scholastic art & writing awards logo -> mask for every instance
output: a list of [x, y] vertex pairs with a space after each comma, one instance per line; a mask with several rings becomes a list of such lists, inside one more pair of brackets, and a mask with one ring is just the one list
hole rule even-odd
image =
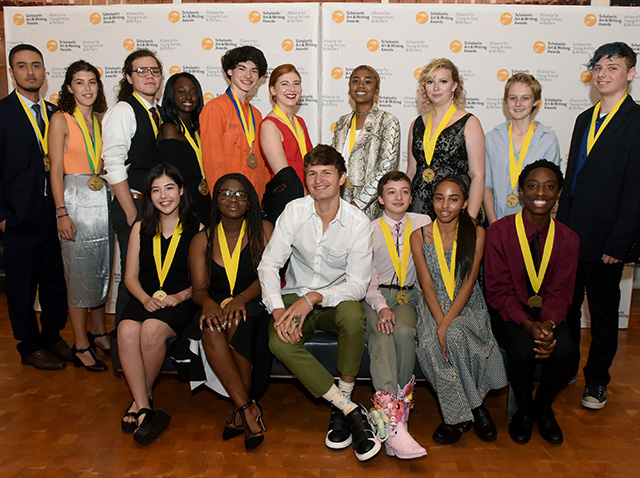
[[533, 45], [533, 51], [538, 54], [542, 54], [546, 49], [546, 44], [542, 41], [536, 41]]
[[339, 24], [343, 22], [345, 20], [345, 16], [344, 12], [340, 10], [335, 10], [332, 15], [332, 19], [335, 23]]
[[338, 80], [344, 77], [344, 71], [342, 68], [338, 67], [334, 67], [331, 71], [331, 77], [334, 79]]
[[513, 20], [513, 15], [507, 11], [500, 16], [500, 22], [501, 24], [506, 26], [511, 24]]
[[135, 43], [133, 39], [128, 38], [123, 41], [123, 48], [127, 51], [132, 51], [135, 47]]
[[101, 23], [102, 19], [101, 15], [97, 12], [94, 12], [90, 14], [89, 19], [90, 23], [94, 25], [97, 25]]
[[255, 11], [250, 12], [248, 18], [251, 23], [255, 24], [261, 21], [261, 16], [260, 12], [253, 10]]
[[168, 20], [172, 23], [178, 23], [180, 20], [180, 14], [178, 11], [174, 10], [168, 13]]
[[497, 76], [498, 81], [503, 82], [507, 81], [509, 77], [509, 71], [505, 69], [500, 69], [497, 73], [496, 78]]

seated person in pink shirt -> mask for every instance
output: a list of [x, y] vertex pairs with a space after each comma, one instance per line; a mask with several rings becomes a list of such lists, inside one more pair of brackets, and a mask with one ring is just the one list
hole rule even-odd
[[[566, 317], [572, 298], [578, 259], [579, 238], [572, 230], [551, 218], [551, 211], [562, 193], [563, 177], [558, 166], [549, 161], [541, 159], [525, 167], [519, 178], [519, 194], [523, 210], [517, 214], [506, 216], [492, 224], [486, 231], [485, 260], [485, 281], [487, 302], [492, 309], [492, 324], [495, 337], [507, 355], [507, 374], [514, 391], [518, 408], [509, 426], [509, 434], [516, 443], [525, 444], [531, 437], [534, 421], [538, 424], [540, 436], [552, 444], [562, 444], [563, 436], [550, 405], [571, 376], [578, 359], [577, 349], [568, 332]], [[538, 389], [533, 399], [534, 375], [537, 364], [544, 365]]]
[[[384, 210], [382, 217], [372, 221], [373, 260], [371, 280], [363, 304], [367, 324], [366, 329], [372, 381], [375, 388], [373, 418], [376, 410], [388, 413], [389, 421], [384, 425], [378, 425], [377, 433], [380, 440], [384, 440], [387, 455], [403, 459], [418, 458], [428, 453], [413, 439], [407, 429], [408, 416], [413, 400], [416, 330], [417, 319], [416, 306], [421, 294], [417, 287], [417, 276], [409, 244], [412, 232], [432, 222], [428, 215], [407, 212], [412, 200], [411, 180], [404, 172], [390, 171], [383, 175], [377, 186], [378, 201]], [[387, 403], [395, 403], [393, 409], [388, 409]]]

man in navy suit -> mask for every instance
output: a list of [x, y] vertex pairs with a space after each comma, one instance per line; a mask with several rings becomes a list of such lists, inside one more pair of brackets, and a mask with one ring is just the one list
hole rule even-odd
[[[7, 304], [14, 336], [19, 342], [17, 347], [23, 363], [43, 370], [56, 370], [64, 368], [67, 361], [72, 361], [71, 350], [60, 335], [66, 324], [68, 310], [66, 288], [56, 222], [56, 213], [49, 180], [49, 163], [46, 140], [49, 118], [54, 113], [54, 106], [40, 98], [40, 91], [46, 76], [43, 58], [40, 51], [32, 45], [20, 44], [11, 49], [9, 56], [10, 75], [16, 86], [15, 90], [0, 102], [0, 229], [4, 234], [4, 242]], [[33, 307], [37, 289], [42, 310], [39, 323]]]
[[569, 153], [565, 187], [560, 201], [557, 219], [576, 231], [581, 241], [573, 301], [566, 318], [575, 343], [580, 344], [580, 318], [585, 288], [587, 293], [591, 322], [591, 344], [584, 372], [586, 386], [581, 403], [586, 409], [603, 409], [607, 400], [607, 386], [610, 381], [609, 370], [617, 349], [618, 333], [618, 312], [621, 294], [619, 286], [624, 263], [636, 260], [639, 256], [640, 220], [640, 107], [628, 94], [629, 85], [636, 73], [636, 54], [626, 43], [616, 42], [603, 45], [597, 49], [588, 65], [593, 77], [593, 86], [602, 99], [596, 105], [579, 115], [575, 124]]

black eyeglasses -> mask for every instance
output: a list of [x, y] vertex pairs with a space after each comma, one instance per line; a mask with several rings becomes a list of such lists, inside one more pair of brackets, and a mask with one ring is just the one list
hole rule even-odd
[[246, 202], [248, 199], [248, 193], [244, 191], [234, 191], [229, 189], [219, 190], [219, 197], [223, 200], [229, 200], [233, 197], [235, 197], [237, 201], [242, 202]]
[[150, 72], [152, 76], [156, 77], [161, 76], [162, 72], [162, 70], [158, 67], [139, 67], [134, 70], [132, 70], [138, 74], [138, 75], [142, 77], [147, 76]]

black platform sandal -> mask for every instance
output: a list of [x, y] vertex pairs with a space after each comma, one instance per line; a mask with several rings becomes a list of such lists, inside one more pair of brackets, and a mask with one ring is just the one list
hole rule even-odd
[[223, 430], [222, 439], [226, 441], [236, 437], [243, 434], [245, 429], [244, 426], [239, 426], [235, 424], [236, 418], [238, 414], [238, 408], [234, 406], [231, 417], [230, 421], [226, 423]]
[[96, 339], [100, 337], [109, 337], [109, 334], [106, 332], [98, 334], [94, 334], [87, 330], [87, 337], [91, 347], [95, 352], [98, 347], [106, 355], [111, 355], [111, 348], [104, 348], [103, 346], [96, 342]]

